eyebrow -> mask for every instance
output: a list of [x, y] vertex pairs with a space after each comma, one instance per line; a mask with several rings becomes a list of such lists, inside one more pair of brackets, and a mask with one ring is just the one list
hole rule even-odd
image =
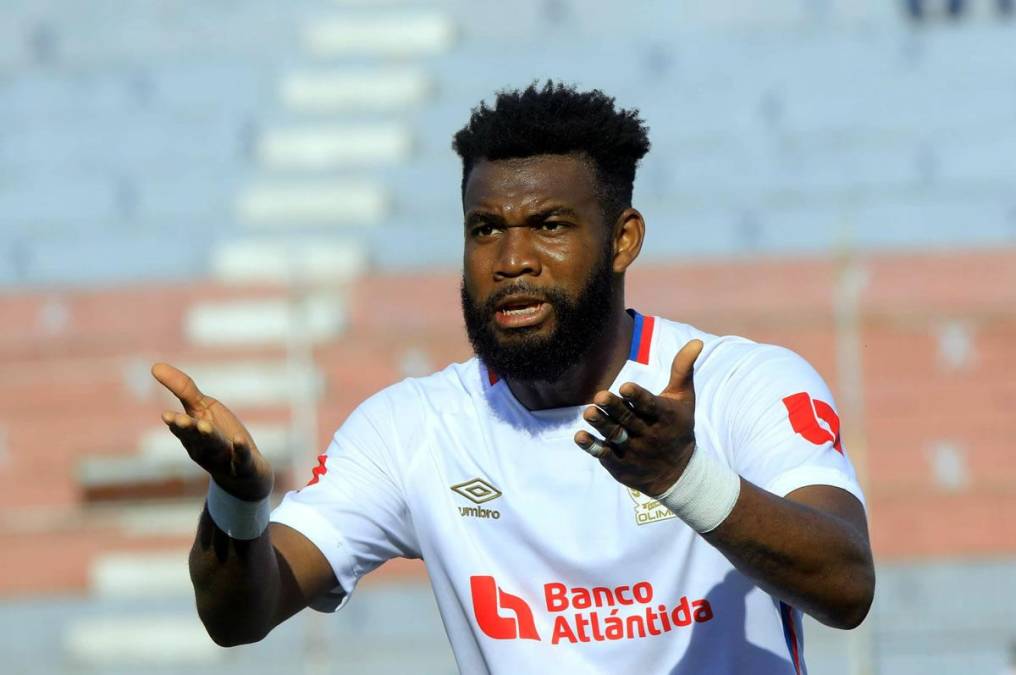
[[[530, 225], [542, 222], [553, 216], [562, 216], [577, 219], [581, 218], [573, 209], [563, 206], [553, 206], [526, 217], [526, 224]], [[467, 214], [465, 222], [466, 227], [477, 224], [479, 222], [488, 222], [496, 224], [504, 224], [505, 222], [501, 216], [489, 211], [475, 210]]]

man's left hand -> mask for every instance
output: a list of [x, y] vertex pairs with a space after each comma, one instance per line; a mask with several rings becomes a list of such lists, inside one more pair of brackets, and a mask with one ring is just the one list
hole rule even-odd
[[693, 381], [693, 366], [703, 347], [702, 340], [689, 341], [679, 352], [672, 363], [670, 383], [657, 395], [630, 381], [620, 386], [620, 398], [609, 391], [599, 391], [583, 414], [584, 419], [603, 435], [603, 441], [584, 430], [576, 433], [574, 440], [583, 449], [597, 457], [606, 470], [620, 483], [652, 497], [658, 496], [668, 490], [679, 478], [690, 458], [695, 445], [694, 426], [695, 396]]

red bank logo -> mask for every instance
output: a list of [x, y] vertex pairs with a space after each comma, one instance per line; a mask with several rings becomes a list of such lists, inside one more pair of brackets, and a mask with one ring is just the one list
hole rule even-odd
[[[834, 449], [842, 454], [842, 446], [840, 434], [840, 419], [830, 404], [820, 400], [814, 399], [806, 392], [801, 392], [784, 398], [783, 402], [788, 410], [790, 423], [795, 432], [813, 444], [820, 445], [832, 442]], [[826, 423], [826, 427], [822, 426], [819, 420]]]
[[[540, 640], [535, 625], [531, 608], [522, 598], [505, 592], [497, 586], [492, 576], [471, 576], [471, 590], [475, 617], [480, 628], [487, 636], [496, 639], [525, 639]], [[501, 616], [498, 611], [502, 609], [514, 614], [515, 618]]]
[[[570, 587], [558, 582], [544, 583], [544, 597], [548, 619], [553, 621], [551, 645], [638, 639], [661, 635], [699, 623], [711, 621], [714, 616], [709, 600], [692, 600], [683, 595], [676, 603], [654, 601], [654, 588], [647, 580], [631, 585], [608, 587]], [[474, 612], [479, 628], [489, 637], [496, 639], [541, 639], [536, 629], [531, 606], [521, 598], [504, 592], [491, 576], [474, 576], [470, 578]], [[501, 609], [514, 613], [515, 618], [500, 616]]]

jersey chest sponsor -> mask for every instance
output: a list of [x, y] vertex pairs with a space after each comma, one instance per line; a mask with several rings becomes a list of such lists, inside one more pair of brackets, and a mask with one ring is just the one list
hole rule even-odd
[[[650, 581], [642, 581], [631, 585], [586, 587], [570, 586], [560, 582], [544, 583], [543, 597], [533, 603], [517, 595], [504, 591], [492, 576], [477, 575], [470, 578], [473, 609], [477, 626], [489, 638], [501, 640], [548, 640], [552, 645], [573, 644], [650, 638], [686, 628], [696, 623], [707, 623], [715, 617], [709, 600], [681, 596], [676, 602], [660, 602]], [[536, 627], [534, 608], [553, 622], [550, 636], [541, 636]]]

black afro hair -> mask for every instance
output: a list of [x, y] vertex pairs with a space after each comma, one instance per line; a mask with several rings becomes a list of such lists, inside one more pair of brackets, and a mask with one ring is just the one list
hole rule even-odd
[[595, 166], [601, 204], [606, 223], [612, 224], [631, 203], [634, 179], [638, 162], [649, 151], [648, 129], [635, 110], [616, 110], [615, 99], [598, 90], [584, 92], [549, 80], [539, 89], [535, 83], [525, 89], [498, 92], [492, 108], [483, 103], [474, 109], [467, 125], [455, 134], [452, 145], [463, 161], [462, 187], [463, 193], [470, 172], [477, 161], [521, 158], [547, 154], [581, 154], [586, 156]]

